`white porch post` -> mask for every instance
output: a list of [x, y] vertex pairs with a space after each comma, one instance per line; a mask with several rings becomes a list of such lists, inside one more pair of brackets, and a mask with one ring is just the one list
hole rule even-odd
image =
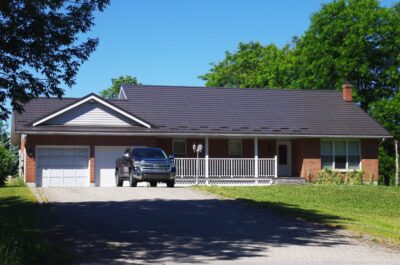
[[254, 172], [256, 180], [256, 183], [258, 183], [258, 180], [257, 179], [259, 175], [258, 160], [259, 156], [258, 151], [258, 139], [256, 136], [254, 139], [254, 163], [255, 161], [254, 168]]
[[209, 173], [209, 140], [207, 136], [205, 139], [205, 171], [206, 185], [210, 184], [208, 183]]
[[274, 175], [275, 178], [279, 177], [278, 176], [278, 157], [276, 154], [274, 157], [275, 170]]

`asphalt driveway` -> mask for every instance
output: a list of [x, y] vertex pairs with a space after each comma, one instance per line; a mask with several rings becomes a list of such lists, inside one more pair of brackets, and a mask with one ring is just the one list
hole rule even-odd
[[372, 264], [399, 265], [400, 257], [398, 250], [386, 248], [349, 237], [342, 232], [281, 216], [268, 210], [258, 209], [228, 200], [221, 200], [213, 196], [195, 191], [188, 188], [154, 188], [142, 187], [134, 188], [124, 187], [122, 188], [42, 188], [37, 190], [48, 203], [54, 216], [48, 222], [47, 233], [65, 247], [70, 248], [72, 253], [76, 253], [75, 264], [201, 264]]

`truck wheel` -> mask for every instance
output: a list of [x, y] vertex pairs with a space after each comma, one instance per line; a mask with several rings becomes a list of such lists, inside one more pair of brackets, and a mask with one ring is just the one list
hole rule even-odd
[[167, 181], [166, 185], [167, 183], [167, 187], [172, 188], [173, 188], [175, 184], [175, 180], [171, 180]]
[[135, 179], [134, 178], [132, 173], [131, 172], [129, 179], [129, 183], [130, 187], [137, 187], [137, 180]]
[[116, 186], [118, 187], [122, 187], [123, 183], [123, 181], [120, 177], [117, 171], [115, 174], [115, 176]]
[[157, 182], [155, 181], [151, 181], [150, 184], [151, 187], [157, 187]]

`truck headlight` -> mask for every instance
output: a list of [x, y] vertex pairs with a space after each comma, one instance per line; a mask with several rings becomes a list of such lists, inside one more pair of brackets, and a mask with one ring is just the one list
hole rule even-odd
[[134, 165], [135, 168], [139, 168], [140, 166], [140, 161], [135, 161], [133, 165]]

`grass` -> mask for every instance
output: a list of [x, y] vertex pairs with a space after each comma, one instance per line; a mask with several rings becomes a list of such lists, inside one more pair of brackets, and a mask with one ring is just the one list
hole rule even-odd
[[214, 193], [221, 196], [249, 202], [259, 206], [268, 208], [283, 214], [310, 221], [321, 223], [332, 226], [345, 228], [358, 233], [361, 235], [371, 237], [375, 241], [395, 243], [400, 245], [400, 189], [392, 187], [363, 185], [355, 186], [340, 185], [336, 186], [332, 185], [328, 186], [318, 185], [276, 185], [278, 186], [258, 187], [197, 187], [197, 189], [203, 190]]
[[43, 238], [39, 228], [39, 206], [34, 195], [30, 191], [23, 183], [23, 181], [17, 179], [9, 182], [5, 187], [0, 187], [0, 265], [27, 264], [41, 264], [46, 263], [47, 247], [45, 240]]

